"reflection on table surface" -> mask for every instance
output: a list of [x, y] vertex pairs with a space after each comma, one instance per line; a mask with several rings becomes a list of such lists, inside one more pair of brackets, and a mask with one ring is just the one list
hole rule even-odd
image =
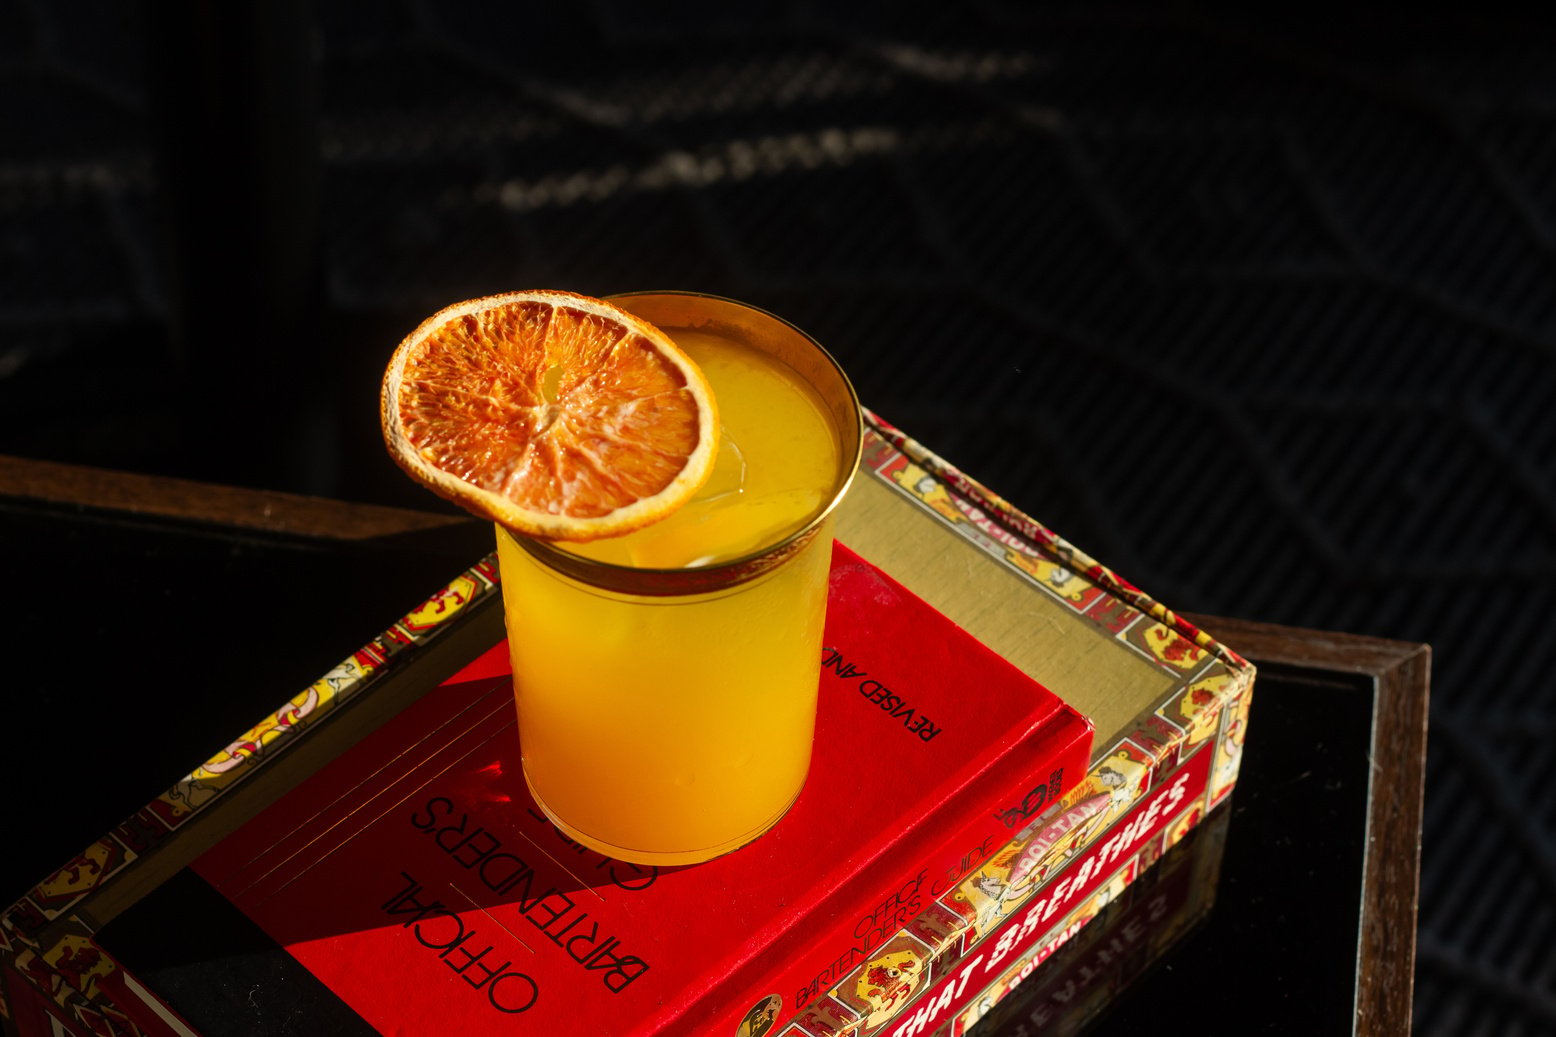
[[936, 1037], [949, 1037], [975, 1025], [970, 1037], [1000, 1037], [1039, 1033], [1048, 1036], [1080, 1033], [1108, 1021], [1110, 1010], [1167, 958], [1180, 941], [1209, 915], [1215, 902], [1231, 813], [1230, 804], [1223, 804], [1167, 851], [1152, 866], [1115, 896], [1107, 885], [1081, 910], [1091, 916], [1083, 928], [1066, 927], [1057, 938], [1005, 963], [974, 1003]]

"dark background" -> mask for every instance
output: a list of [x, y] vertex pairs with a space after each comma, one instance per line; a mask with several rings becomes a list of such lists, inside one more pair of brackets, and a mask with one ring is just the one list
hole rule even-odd
[[490, 4], [281, 0], [272, 4], [0, 0], [0, 453], [428, 508], [442, 507], [391, 467], [377, 438], [376, 381], [395, 342], [438, 306], [493, 290], [686, 288], [731, 295], [788, 316], [838, 355], [869, 406], [1175, 608], [1431, 642], [1436, 650], [1415, 1013], [1419, 1034], [1517, 1034], [1556, 1030], [1556, 696], [1549, 685], [1556, 660], [1556, 257], [1556, 51], [1547, 22], [1473, 12], [1255, 15], [1241, 6], [971, 3], [926, 13], [883, 2]]

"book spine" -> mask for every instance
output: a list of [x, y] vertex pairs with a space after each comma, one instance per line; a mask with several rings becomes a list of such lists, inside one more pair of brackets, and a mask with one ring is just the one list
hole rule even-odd
[[48, 1007], [43, 992], [25, 979], [7, 962], [0, 970], [0, 1032], [7, 1037], [53, 1037], [57, 1028], [66, 1032], [71, 1030]]
[[[1214, 744], [1204, 746], [1169, 772], [1112, 825], [1094, 835], [1063, 867], [1013, 892], [1020, 882], [1014, 873], [1004, 885], [1005, 909], [995, 918], [967, 917], [970, 878], [937, 899], [915, 923], [904, 927], [889, 947], [899, 947], [897, 958], [882, 954], [843, 976], [780, 1031], [781, 1037], [846, 1037], [868, 1033], [892, 1037], [926, 1037], [968, 1005], [1021, 953], [1048, 940], [1054, 949], [1083, 928], [1093, 915], [1075, 911], [1105, 887], [1115, 896], [1139, 875], [1143, 851], [1166, 830], [1179, 837], [1203, 818], [1209, 787]], [[1068, 799], [1009, 844], [995, 858], [1039, 860], [1041, 848], [1055, 843], [1056, 830], [1068, 831], [1066, 817], [1074, 811]], [[871, 997], [870, 968], [897, 972], [896, 998], [890, 989]], [[934, 919], [948, 915], [961, 921], [938, 939]], [[910, 982], [914, 972], [926, 978], [918, 984]]]
[[121, 1033], [128, 1037], [138, 1037], [129, 1029], [112, 1030], [106, 1017], [99, 1018], [96, 1026], [89, 1026], [78, 1017], [72, 1017], [68, 1007], [53, 1001], [35, 979], [24, 974], [15, 962], [5, 961], [0, 967], [0, 1033], [8, 1037], [92, 1037], [96, 1033]]
[[861, 915], [836, 918], [826, 933], [769, 970], [759, 981], [749, 984], [749, 1002], [715, 1007], [719, 1025], [708, 1027], [708, 1032], [739, 1032], [743, 1013], [776, 997], [783, 1002], [777, 1018], [803, 1012], [844, 977], [859, 971], [871, 960], [889, 956], [921, 922], [926, 910], [1011, 841], [1012, 835], [1075, 787], [1087, 771], [1091, 742], [1089, 725], [1061, 720], [1064, 739], [1034, 760], [1032, 754], [1012, 754], [1003, 764], [1009, 772], [999, 786], [1007, 791], [986, 799], [951, 829], [926, 829], [913, 835], [912, 871], [883, 879], [867, 866], [856, 873], [873, 887], [873, 892], [851, 900], [870, 905]]
[[198, 1033], [126, 970], [115, 962], [113, 968], [98, 980], [98, 988], [101, 995], [132, 1022], [143, 1037], [198, 1037]]
[[1090, 903], [1102, 889], [1116, 897], [1138, 877], [1149, 849], [1176, 825], [1184, 830], [1199, 822], [1198, 806], [1206, 791], [1207, 768], [1195, 767], [1182, 769], [1130, 813], [1106, 838], [1099, 839], [1054, 882], [980, 941], [973, 952], [945, 975], [938, 987], [925, 995], [911, 1011], [903, 1011], [885, 1033], [889, 1037], [926, 1037], [973, 1003], [988, 984], [1024, 956], [1036, 952], [1034, 966], [1083, 929], [1096, 915], [1100, 904]]
[[162, 1037], [157, 1032], [144, 1030], [130, 1014], [120, 1009], [107, 984], [115, 971], [115, 964], [94, 945], [89, 935], [77, 932], [68, 934], [45, 955], [26, 947], [17, 954], [0, 954], [0, 996], [11, 1013], [9, 1019], [0, 1011], [0, 1023], [7, 1023], [11, 1030], [0, 1029], [0, 1033], [25, 1037]]
[[[1098, 891], [1041, 936], [1020, 942], [1009, 954], [996, 977], [937, 1027], [931, 1037], [962, 1037], [977, 1023], [992, 1029], [1011, 1024], [1037, 1032], [1076, 1032], [1140, 977], [1211, 910], [1223, 855], [1229, 811], [1217, 810], [1187, 831], [1170, 823]], [[1012, 918], [989, 937], [997, 941], [1021, 921]]]

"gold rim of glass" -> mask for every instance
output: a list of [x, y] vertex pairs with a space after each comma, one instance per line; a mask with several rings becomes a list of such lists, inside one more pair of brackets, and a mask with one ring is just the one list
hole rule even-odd
[[819, 342], [790, 322], [756, 306], [712, 294], [682, 291], [645, 291], [606, 296], [607, 301], [670, 332], [677, 328], [707, 329], [730, 334], [781, 359], [811, 384], [827, 407], [839, 439], [839, 468], [830, 500], [804, 526], [775, 543], [726, 562], [695, 568], [638, 568], [587, 558], [559, 549], [548, 542], [503, 530], [545, 566], [580, 582], [603, 589], [641, 596], [689, 596], [721, 590], [749, 581], [773, 569], [811, 542], [842, 500], [856, 475], [862, 457], [863, 419], [857, 394], [843, 369]]

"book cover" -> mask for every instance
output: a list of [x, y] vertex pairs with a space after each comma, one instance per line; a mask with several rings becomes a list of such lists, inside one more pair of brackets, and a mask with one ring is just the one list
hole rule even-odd
[[[554, 829], [529, 799], [523, 779], [505, 645], [498, 645], [198, 858], [174, 889], [204, 885], [258, 926], [275, 950], [247, 955], [254, 969], [233, 975], [222, 936], [231, 913], [208, 894], [149, 897], [98, 933], [98, 944], [199, 1033], [268, 1032], [294, 1008], [282, 951], [305, 967], [339, 1002], [330, 1012], [309, 1001], [307, 1032], [336, 1032], [354, 1014], [368, 1031], [499, 1033], [521, 1016], [526, 1027], [627, 1035], [749, 1032], [757, 1018], [781, 1024], [791, 1013], [788, 996], [840, 960], [870, 956], [1012, 830], [1075, 785], [1090, 761], [1091, 729], [1085, 718], [841, 545], [834, 552], [815, 752], [811, 774], [798, 802], [770, 833], [742, 850], [700, 865], [663, 869], [622, 864], [572, 843]], [[164, 940], [181, 919], [192, 920], [173, 962], [143, 953], [147, 928]], [[216, 980], [188, 946], [224, 962]]]
[[[1189, 760], [1199, 760], [1207, 776], [1200, 814], [1227, 798], [1235, 781], [1255, 671], [1245, 660], [892, 426], [867, 413], [865, 464], [838, 516], [838, 536], [962, 628], [1092, 719], [1098, 732], [1085, 785], [1091, 802], [1065, 822], [1063, 854], [1044, 865], [1048, 884], [1060, 880], [1094, 841], [1137, 818], [1142, 805]], [[137, 1033], [140, 1029], [120, 1008], [123, 972], [92, 940], [99, 928], [185, 869], [200, 853], [419, 697], [502, 635], [495, 565], [488, 557], [280, 707], [0, 914], [0, 960], [44, 996], [56, 1022], [67, 1020], [82, 1033]], [[829, 991], [854, 975], [839, 964], [788, 995], [797, 1012], [809, 1004], [835, 1005], [838, 1025], [859, 1028], [871, 1013], [855, 1012]], [[924, 942], [940, 946], [999, 924], [972, 913], [937, 914], [943, 931]], [[937, 979], [920, 985], [892, 1008], [899, 1012], [942, 987]], [[1001, 848], [1032, 837], [1023, 829]]]

